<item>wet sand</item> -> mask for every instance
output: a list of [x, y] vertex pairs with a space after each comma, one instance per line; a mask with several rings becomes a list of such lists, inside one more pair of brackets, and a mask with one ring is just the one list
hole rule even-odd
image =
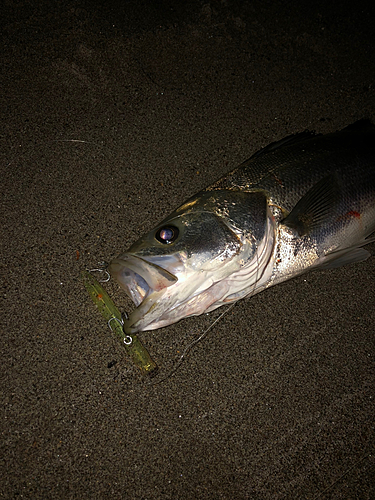
[[[1, 257], [2, 266], [1, 443], [0, 498], [51, 499], [370, 499], [375, 497], [374, 426], [375, 258], [339, 269], [306, 274], [236, 304], [191, 351], [173, 376], [156, 385], [173, 368], [184, 349], [218, 317], [221, 311], [139, 335], [160, 367], [158, 377], [145, 381], [92, 304], [80, 278], [80, 271], [110, 260], [182, 202], [269, 143], [305, 129], [328, 133], [364, 117], [375, 120], [374, 8], [363, 3], [341, 4], [339, 11], [325, 4], [254, 2], [76, 2], [7, 2], [2, 17], [1, 148], [2, 208]], [[129, 311], [132, 305], [114, 282], [105, 286], [118, 305]]]

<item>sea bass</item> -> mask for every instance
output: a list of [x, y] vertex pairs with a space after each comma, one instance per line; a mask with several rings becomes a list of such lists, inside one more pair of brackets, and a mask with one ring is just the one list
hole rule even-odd
[[110, 264], [109, 271], [137, 306], [124, 323], [125, 330], [128, 334], [164, 327], [187, 317], [209, 312], [313, 269], [322, 268], [327, 269], [367, 259], [371, 254], [361, 247], [375, 240], [375, 126], [367, 120], [361, 120], [338, 132], [325, 135], [304, 132], [271, 144], [258, 152], [234, 170], [184, 203], [147, 234], [142, 237]]

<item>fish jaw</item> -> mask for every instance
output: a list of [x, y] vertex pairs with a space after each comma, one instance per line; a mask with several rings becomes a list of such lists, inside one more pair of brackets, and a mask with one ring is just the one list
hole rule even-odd
[[124, 323], [124, 328], [127, 333], [135, 333], [144, 329], [141, 325], [136, 326], [143, 318], [147, 318], [147, 321], [152, 321], [153, 316], [150, 312], [155, 306], [164, 297], [166, 290], [178, 281], [177, 277], [163, 268], [134, 255], [125, 253], [112, 261], [108, 269], [111, 275], [120, 285], [136, 306], [136, 308]]
[[[170, 325], [188, 317], [202, 314], [209, 309], [212, 304], [216, 302], [218, 298], [225, 294], [227, 290], [226, 284], [217, 283], [202, 292], [192, 296], [187, 299], [180, 299], [178, 291], [172, 287], [159, 292], [153, 292], [145, 298], [143, 302], [129, 315], [129, 319], [124, 321], [124, 328], [126, 333], [130, 334], [142, 331], [150, 331]], [[186, 292], [185, 286], [183, 291]], [[174, 287], [178, 287], [177, 283]]]
[[129, 334], [147, 330], [152, 330], [169, 325], [189, 316], [202, 314], [215, 302], [227, 292], [227, 286], [219, 283], [215, 283], [212, 270], [197, 273], [175, 257], [169, 258], [166, 267], [175, 269], [177, 276], [165, 269], [147, 260], [129, 253], [122, 255], [112, 261], [109, 267], [110, 274], [121, 286], [136, 305], [136, 309], [131, 312], [128, 319], [124, 321], [124, 330]]
[[[183, 317], [194, 315], [194, 300], [186, 300], [186, 298], [196, 295], [204, 283], [210, 282], [209, 272], [199, 273], [199, 277], [192, 277], [193, 271], [184, 265], [183, 257], [171, 255], [164, 258], [163, 267], [152, 262], [152, 257], [142, 258], [131, 253], [126, 253], [111, 261], [109, 268], [110, 274], [120, 285], [135, 304], [136, 308], [123, 323], [126, 333], [135, 333], [139, 331], [151, 330], [174, 323]], [[205, 300], [200, 300], [201, 309], [200, 314], [208, 307], [207, 300], [211, 303], [215, 298], [207, 295]], [[174, 271], [178, 275], [172, 274], [170, 270]]]

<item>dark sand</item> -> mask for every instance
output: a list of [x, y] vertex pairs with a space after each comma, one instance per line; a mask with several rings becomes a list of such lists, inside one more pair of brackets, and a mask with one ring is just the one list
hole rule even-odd
[[[335, 131], [364, 116], [375, 120], [375, 57], [374, 8], [359, 2], [340, 2], [339, 8], [329, 7], [329, 2], [253, 2], [150, 2], [7, 1], [2, 8], [1, 79], [2, 282], [1, 401], [1, 445], [0, 498], [13, 499], [375, 499], [374, 416], [375, 386], [374, 363], [374, 293], [375, 259], [336, 270], [304, 275], [237, 304], [191, 352], [174, 376], [158, 386], [144, 381], [89, 299], [80, 279], [81, 270], [114, 257], [177, 205], [270, 142], [307, 128], [321, 132]], [[159, 378], [169, 372], [184, 348], [218, 317], [218, 312], [140, 336], [160, 366]], [[111, 283], [106, 287], [116, 302], [129, 310], [130, 304], [119, 287]]]

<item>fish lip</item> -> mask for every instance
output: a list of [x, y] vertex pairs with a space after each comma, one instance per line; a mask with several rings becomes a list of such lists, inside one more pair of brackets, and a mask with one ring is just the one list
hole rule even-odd
[[[178, 278], [167, 270], [156, 264], [133, 254], [126, 253], [121, 255], [110, 263], [108, 270], [111, 275], [120, 285], [136, 306], [136, 310], [131, 313], [127, 323], [133, 323], [132, 318], [135, 312], [140, 309], [147, 298], [147, 304], [151, 308], [157, 297], [164, 293], [165, 289], [177, 282]], [[155, 300], [151, 300], [153, 295], [155, 295]]]

